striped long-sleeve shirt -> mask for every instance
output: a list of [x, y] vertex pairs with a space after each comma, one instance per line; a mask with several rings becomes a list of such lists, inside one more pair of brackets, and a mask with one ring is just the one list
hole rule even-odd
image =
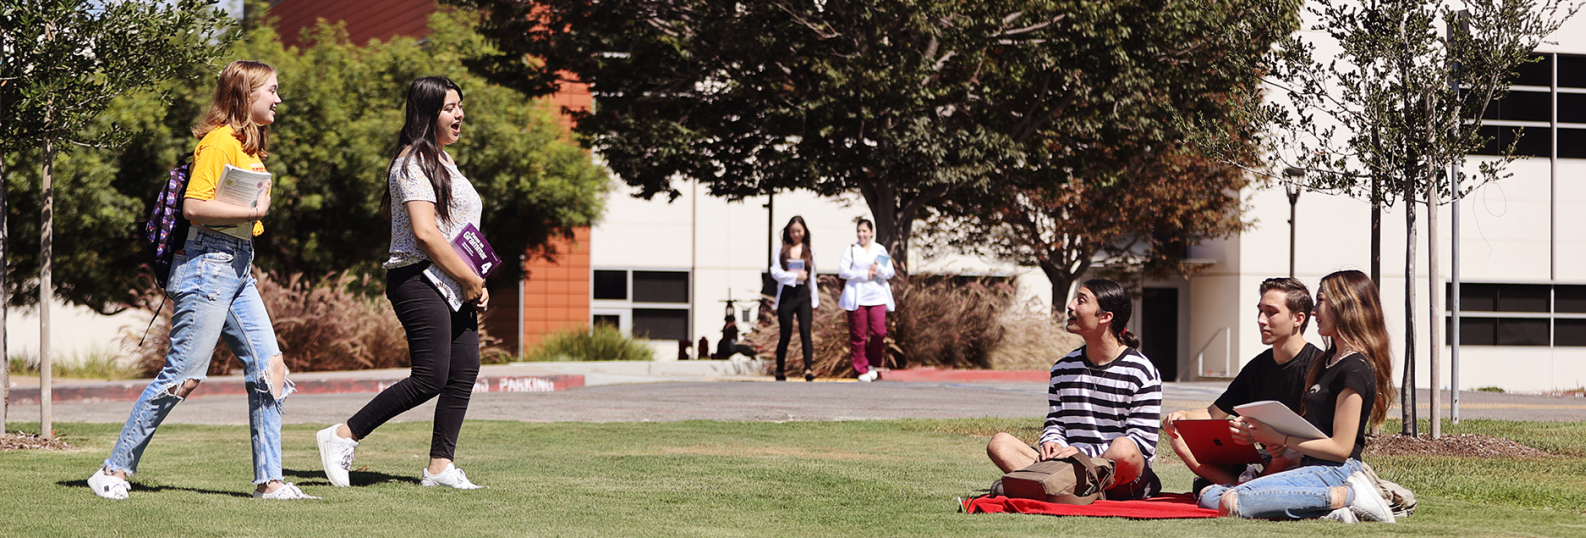
[[1136, 349], [1128, 348], [1116, 359], [1103, 366], [1092, 365], [1085, 357], [1086, 348], [1082, 347], [1056, 362], [1052, 368], [1049, 395], [1050, 408], [1040, 442], [1056, 442], [1066, 446], [1074, 446], [1087, 455], [1099, 457], [1114, 439], [1126, 435], [1137, 444], [1141, 453], [1149, 463], [1153, 461], [1158, 440], [1162, 387], [1160, 375], [1152, 363]]

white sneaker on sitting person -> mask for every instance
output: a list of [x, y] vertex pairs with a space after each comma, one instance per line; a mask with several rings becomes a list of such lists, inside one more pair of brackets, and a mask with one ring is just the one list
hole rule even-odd
[[129, 497], [130, 483], [123, 479], [110, 475], [108, 469], [102, 468], [97, 470], [87, 479], [87, 483], [91, 490], [97, 495], [104, 498], [116, 500], [124, 500]]
[[343, 438], [337, 435], [336, 431], [342, 424], [337, 424], [321, 430], [316, 433], [316, 438], [324, 470], [331, 485], [338, 487], [350, 487], [350, 480], [349, 475], [355, 449], [359, 443], [352, 439]]
[[1396, 520], [1388, 503], [1381, 495], [1375, 485], [1361, 472], [1355, 472], [1346, 481], [1346, 485], [1351, 488], [1354, 494], [1354, 500], [1348, 507], [1359, 520], [1369, 522], [1395, 523]]
[[1336, 509], [1318, 519], [1327, 520], [1339, 521], [1345, 524], [1353, 524], [1358, 522], [1358, 519], [1349, 507]]
[[281, 487], [272, 492], [267, 493], [255, 490], [252, 496], [257, 499], [280, 500], [311, 500], [320, 499], [319, 497], [307, 495], [298, 488], [293, 483], [284, 483]]
[[422, 472], [421, 486], [445, 486], [464, 490], [479, 489], [483, 488], [468, 480], [464, 472], [449, 462], [446, 468], [439, 474], [431, 474], [426, 467]]

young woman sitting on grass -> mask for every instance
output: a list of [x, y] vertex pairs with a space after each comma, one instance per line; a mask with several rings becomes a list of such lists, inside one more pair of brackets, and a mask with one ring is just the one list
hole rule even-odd
[[1392, 510], [1360, 468], [1367, 424], [1380, 427], [1395, 391], [1392, 381], [1390, 344], [1376, 288], [1368, 276], [1354, 270], [1331, 273], [1322, 279], [1316, 294], [1314, 313], [1320, 335], [1332, 339], [1328, 349], [1314, 361], [1308, 374], [1302, 403], [1303, 417], [1327, 436], [1319, 439], [1296, 439], [1250, 417], [1239, 419], [1248, 433], [1274, 453], [1290, 447], [1303, 455], [1300, 467], [1259, 478], [1238, 486], [1212, 485], [1201, 492], [1199, 506], [1220, 511], [1223, 515], [1251, 519], [1294, 519], [1325, 518], [1351, 523], [1361, 520], [1394, 523]]

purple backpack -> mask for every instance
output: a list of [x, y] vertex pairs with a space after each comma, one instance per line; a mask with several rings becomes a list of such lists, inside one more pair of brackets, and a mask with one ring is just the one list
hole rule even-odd
[[153, 259], [152, 268], [157, 282], [162, 289], [166, 287], [176, 251], [182, 248], [186, 240], [190, 223], [183, 215], [185, 196], [190, 177], [192, 153], [187, 153], [178, 159], [177, 165], [170, 171], [167, 182], [154, 202], [149, 218], [145, 225], [145, 243], [152, 249]]

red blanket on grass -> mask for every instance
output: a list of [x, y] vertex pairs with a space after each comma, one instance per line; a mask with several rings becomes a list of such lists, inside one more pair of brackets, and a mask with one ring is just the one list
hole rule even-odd
[[982, 496], [964, 501], [963, 506], [966, 513], [1017, 513], [1065, 516], [1116, 517], [1143, 519], [1173, 519], [1218, 517], [1218, 511], [1200, 508], [1193, 497], [1186, 493], [1169, 493], [1143, 500], [1121, 501], [1100, 500], [1088, 505], [1066, 505], [1028, 499]]

